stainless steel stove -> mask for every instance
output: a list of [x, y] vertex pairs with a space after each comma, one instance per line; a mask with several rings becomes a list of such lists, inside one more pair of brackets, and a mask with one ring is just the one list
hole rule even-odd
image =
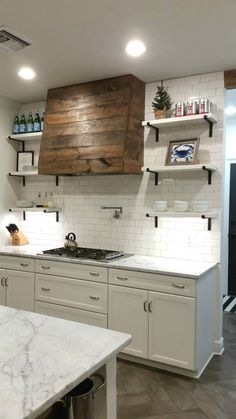
[[100, 249], [87, 248], [81, 247], [73, 248], [63, 247], [59, 247], [61, 248], [56, 248], [43, 251], [43, 254], [53, 256], [58, 256], [66, 258], [73, 258], [93, 260], [105, 262], [125, 255], [124, 254], [123, 252], [110, 250]]

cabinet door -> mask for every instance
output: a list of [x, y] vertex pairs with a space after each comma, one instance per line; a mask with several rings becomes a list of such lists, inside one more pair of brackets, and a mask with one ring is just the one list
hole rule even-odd
[[64, 306], [59, 305], [37, 301], [35, 303], [35, 312], [46, 315], [60, 318], [79, 322], [99, 327], [107, 328], [107, 315], [92, 312]]
[[109, 305], [108, 328], [114, 330], [127, 333], [132, 335], [132, 341], [129, 346], [122, 352], [140, 357], [145, 358], [147, 357], [147, 352], [148, 312], [145, 311], [147, 304], [147, 291], [125, 287], [114, 286], [112, 284], [109, 288]]
[[34, 274], [28, 272], [16, 271], [6, 270], [7, 276], [6, 299], [6, 305], [10, 307], [31, 311], [34, 311]]
[[149, 314], [149, 359], [163, 363], [191, 370], [195, 370], [195, 299], [193, 298], [154, 292], [149, 292], [150, 311]]
[[0, 305], [5, 305], [5, 292], [6, 288], [5, 284], [6, 270], [4, 269], [0, 269]]

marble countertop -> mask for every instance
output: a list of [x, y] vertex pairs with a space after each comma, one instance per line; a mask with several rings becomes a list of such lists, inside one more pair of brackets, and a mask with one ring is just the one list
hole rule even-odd
[[0, 306], [0, 419], [34, 419], [57, 400], [86, 378], [127, 345], [131, 339], [129, 335], [79, 323], [50, 317], [42, 315]]
[[[183, 277], [187, 277], [196, 279], [204, 275], [209, 271], [217, 266], [217, 263], [203, 262], [180, 259], [169, 258], [138, 255], [128, 255], [109, 262], [102, 262], [78, 259], [74, 259], [50, 256], [50, 255], [44, 256], [41, 251], [46, 248], [50, 248], [50, 245], [42, 246], [25, 245], [23, 246], [0, 246], [0, 255], [9, 255], [38, 258], [50, 260], [56, 260], [65, 262], [86, 264], [87, 265], [94, 265], [120, 269], [124, 269], [169, 275], [173, 275]], [[56, 246], [51, 246], [52, 248]]]

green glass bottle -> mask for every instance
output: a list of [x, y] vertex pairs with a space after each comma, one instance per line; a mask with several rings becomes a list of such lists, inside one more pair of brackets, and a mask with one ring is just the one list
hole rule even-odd
[[26, 131], [26, 122], [25, 115], [23, 112], [20, 119], [20, 133], [25, 133]]
[[41, 119], [41, 131], [43, 131], [44, 125], [44, 121], [45, 113], [44, 111]]
[[34, 125], [33, 129], [36, 133], [37, 132], [41, 130], [41, 120], [39, 114], [39, 112], [36, 112], [34, 120]]
[[19, 134], [20, 130], [20, 123], [19, 118], [17, 113], [14, 119], [12, 132], [14, 133], [12, 134]]
[[30, 112], [27, 119], [27, 132], [33, 132], [34, 128], [34, 120], [33, 122], [32, 112]]

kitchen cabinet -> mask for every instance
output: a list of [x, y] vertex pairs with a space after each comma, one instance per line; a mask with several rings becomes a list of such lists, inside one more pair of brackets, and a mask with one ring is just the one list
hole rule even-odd
[[109, 308], [108, 327], [114, 330], [126, 332], [132, 335], [132, 341], [128, 347], [124, 349], [124, 353], [125, 353], [143, 358], [147, 358], [147, 350], [148, 328], [147, 321], [147, 291], [133, 288], [110, 285], [109, 288]]
[[115, 330], [132, 334], [132, 342], [124, 351], [123, 357], [132, 355], [138, 358], [142, 358], [151, 365], [165, 366], [175, 372], [180, 369], [194, 373], [194, 376], [198, 376], [212, 357], [213, 350], [214, 308], [214, 272], [210, 272], [204, 277], [194, 280], [190, 278], [131, 271], [122, 269], [109, 269], [109, 295], [108, 326]]
[[124, 351], [124, 353], [184, 368], [194, 370], [195, 368], [195, 301], [193, 298], [161, 293], [153, 292], [125, 287], [111, 285], [109, 288], [109, 320], [108, 324], [111, 329], [131, 334], [133, 338], [131, 343]]
[[0, 256], [0, 267], [1, 265], [0, 274], [0, 304], [19, 309], [22, 309], [30, 311], [34, 311], [34, 261], [33, 259], [10, 256]]
[[96, 266], [89, 266], [76, 263], [61, 262], [48, 260], [36, 260], [36, 267], [35, 296], [35, 310], [36, 312], [92, 325], [107, 328], [107, 305], [108, 295], [107, 297], [108, 279], [107, 268]]

